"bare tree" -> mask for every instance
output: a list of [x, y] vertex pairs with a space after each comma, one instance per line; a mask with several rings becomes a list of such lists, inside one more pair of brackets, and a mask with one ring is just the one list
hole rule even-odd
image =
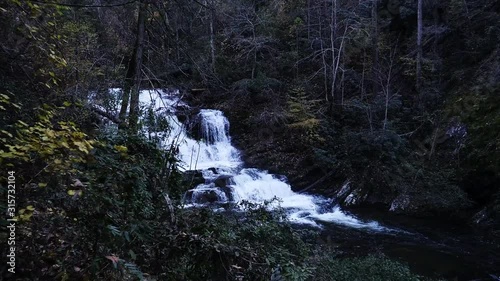
[[380, 72], [379, 78], [379, 82], [382, 90], [384, 94], [384, 118], [382, 128], [384, 130], [386, 130], [388, 121], [388, 113], [390, 102], [395, 94], [392, 93], [394, 73], [394, 69], [396, 61], [396, 57], [397, 45], [390, 51], [385, 73]]
[[251, 79], [255, 79], [257, 76], [258, 59], [262, 54], [267, 53], [276, 54], [276, 51], [273, 45], [277, 40], [268, 34], [265, 34], [258, 29], [267, 24], [270, 16], [258, 11], [255, 4], [249, 5], [243, 2], [233, 1], [228, 6], [226, 11], [223, 11], [223, 15], [230, 20], [224, 29], [226, 38], [231, 38], [231, 44], [238, 52], [236, 58], [245, 62], [251, 65]]
[[210, 12], [210, 25], [209, 23], [210, 29], [210, 41], [211, 59], [211, 63], [212, 71], [215, 72], [216, 55], [215, 38], [214, 22], [215, 14], [213, 3], [213, 1], [211, 1]]

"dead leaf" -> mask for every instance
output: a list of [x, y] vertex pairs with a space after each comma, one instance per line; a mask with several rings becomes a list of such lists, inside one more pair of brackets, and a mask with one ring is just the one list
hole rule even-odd
[[85, 185], [78, 179], [74, 179], [72, 186], [75, 187], [85, 187]]
[[113, 264], [117, 264], [119, 262], [120, 258], [115, 256], [116, 255], [113, 255], [109, 256], [105, 256], [105, 257], [113, 262]]

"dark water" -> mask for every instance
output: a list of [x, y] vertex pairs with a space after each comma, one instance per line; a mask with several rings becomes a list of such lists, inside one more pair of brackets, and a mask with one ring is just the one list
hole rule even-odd
[[374, 220], [393, 230], [386, 232], [376, 232], [365, 229], [357, 229], [331, 224], [326, 224], [322, 237], [322, 242], [332, 243], [338, 250], [343, 252], [347, 255], [364, 255], [374, 253], [383, 254], [391, 258], [408, 264], [413, 272], [424, 276], [449, 280], [500, 280], [500, 242], [494, 237], [485, 232], [467, 225], [428, 219], [417, 219], [369, 211], [358, 210], [354, 214], [361, 219]]

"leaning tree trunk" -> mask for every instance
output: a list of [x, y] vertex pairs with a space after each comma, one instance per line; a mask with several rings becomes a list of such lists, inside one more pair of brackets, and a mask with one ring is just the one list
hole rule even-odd
[[134, 67], [133, 84], [131, 88], [130, 95], [130, 102], [129, 125], [129, 129], [131, 133], [136, 133], [138, 129], [139, 109], [139, 97], [140, 87], [142, 76], [142, 68], [144, 45], [145, 26], [146, 16], [146, 11], [147, 5], [144, 0], [139, 1], [138, 27], [137, 30], [136, 41], [134, 49], [134, 57], [132, 58]]

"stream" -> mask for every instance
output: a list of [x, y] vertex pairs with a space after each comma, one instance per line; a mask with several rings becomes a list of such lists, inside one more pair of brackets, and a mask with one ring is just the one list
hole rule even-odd
[[179, 120], [178, 111], [190, 108], [182, 100], [179, 91], [143, 90], [140, 96], [141, 106], [160, 116], [164, 116], [170, 129], [165, 132], [146, 125], [143, 132], [151, 137], [162, 139], [165, 147], [174, 145], [178, 147], [181, 171], [196, 171], [202, 175], [204, 182], [195, 186], [184, 195], [185, 207], [193, 207], [246, 201], [254, 203], [270, 202], [269, 209], [280, 207], [286, 211], [289, 221], [301, 227], [317, 228], [322, 231], [322, 241], [330, 244], [347, 255], [365, 255], [369, 253], [382, 253], [394, 259], [408, 263], [412, 270], [422, 275], [457, 280], [500, 280], [500, 254], [496, 244], [489, 241], [487, 235], [480, 233], [464, 225], [455, 225], [444, 222], [414, 219], [385, 213], [376, 213], [370, 210], [360, 210], [355, 213], [344, 211], [331, 199], [316, 195], [294, 192], [284, 176], [271, 174], [266, 171], [245, 166], [238, 149], [232, 145], [229, 133], [230, 123], [221, 111], [212, 109], [201, 109], [190, 118]]

